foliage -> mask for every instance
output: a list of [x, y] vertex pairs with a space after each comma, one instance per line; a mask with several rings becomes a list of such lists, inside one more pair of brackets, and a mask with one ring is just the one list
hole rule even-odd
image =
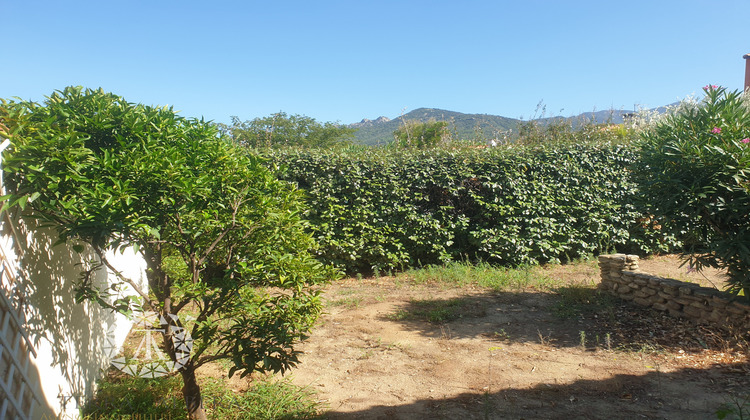
[[[203, 121], [180, 118], [170, 109], [131, 104], [114, 94], [71, 86], [50, 96], [44, 105], [28, 102], [2, 102], [0, 120], [8, 129], [6, 134], [12, 143], [4, 162], [12, 192], [6, 202], [33, 209], [32, 215], [56, 226], [62, 242], [82, 242], [90, 245], [99, 257], [83, 275], [76, 292], [78, 300], [92, 299], [115, 310], [130, 313], [136, 302], [168, 319], [186, 309], [196, 314], [197, 320], [189, 331], [195, 341], [190, 357], [181, 372], [191, 416], [202, 416], [193, 410], [201, 395], [194, 374], [196, 369], [211, 360], [231, 359], [230, 375], [238, 370], [243, 376], [257, 370], [284, 371], [298, 362], [294, 343], [304, 338], [320, 310], [320, 300], [313, 286], [331, 274], [307, 252], [315, 246], [300, 216], [304, 209], [299, 191], [276, 179], [260, 159], [241, 151], [217, 134], [216, 127]], [[117, 273], [105, 256], [105, 251], [131, 246], [145, 258], [150, 295], [141, 290], [136, 282], [119, 275], [120, 282], [134, 288], [139, 297], [111, 297], [110, 289], [92, 283], [90, 273], [103, 265]], [[176, 344], [171, 329], [164, 330], [165, 351], [174, 361]]]
[[291, 146], [309, 148], [328, 148], [350, 144], [356, 129], [328, 122], [322, 124], [310, 117], [299, 115], [288, 115], [282, 111], [269, 116], [242, 122], [237, 116], [232, 116], [232, 126], [220, 125], [221, 130], [231, 137], [236, 143], [253, 148], [274, 148]]
[[596, 314], [596, 316], [605, 316], [610, 319], [614, 317], [615, 308], [620, 301], [618, 298], [599, 289], [594, 285], [572, 284], [557, 288], [556, 292], [560, 299], [553, 308], [555, 313], [562, 318], [571, 318], [578, 317], [589, 314]]
[[628, 143], [637, 137], [637, 131], [629, 124], [598, 123], [584, 118], [576, 120], [555, 117], [542, 120], [532, 120], [519, 122], [517, 142], [524, 145], [562, 144], [608, 143]]
[[738, 396], [731, 395], [727, 398], [727, 402], [723, 403], [716, 411], [716, 418], [721, 420], [724, 419], [733, 419], [742, 420], [750, 418], [750, 395]]
[[432, 121], [447, 121], [452, 140], [477, 144], [488, 144], [493, 141], [499, 144], [518, 141], [523, 144], [546, 144], [558, 142], [579, 144], [583, 142], [628, 142], [637, 138], [637, 131], [659, 113], [659, 109], [640, 109], [630, 115], [617, 115], [624, 110], [615, 110], [586, 113], [573, 117], [545, 117], [546, 110], [541, 102], [531, 120], [522, 120], [486, 114], [469, 114], [433, 108], [419, 108], [392, 120], [381, 118], [374, 121], [365, 121], [349, 125], [358, 129], [355, 135], [355, 143], [367, 145], [383, 145], [393, 142], [393, 132], [407, 121], [423, 122]]
[[321, 400], [315, 398], [313, 389], [300, 387], [287, 380], [276, 380], [268, 378], [254, 382], [253, 386], [245, 392], [239, 394], [235, 391], [226, 388], [224, 381], [215, 379], [208, 384], [207, 391], [213, 398], [207, 399], [210, 404], [207, 408], [214, 418], [225, 420], [243, 420], [247, 419], [264, 420], [271, 420], [292, 419], [297, 420], [326, 418], [318, 414], [323, 410]]
[[391, 120], [381, 119], [352, 124], [350, 125], [359, 129], [355, 134], [355, 143], [374, 146], [388, 144], [393, 141], [393, 133], [403, 122], [412, 120], [422, 122], [433, 120], [449, 122], [449, 130], [454, 140], [469, 141], [485, 144], [492, 139], [501, 139], [508, 133], [514, 131], [519, 120], [494, 115], [482, 114], [469, 114], [433, 108], [418, 108]]
[[305, 215], [313, 235], [320, 245], [318, 257], [353, 272], [396, 269], [458, 260], [485, 261], [495, 264], [518, 265], [570, 260], [582, 256], [615, 250], [644, 253], [666, 250], [675, 244], [646, 221], [641, 210], [633, 203], [636, 192], [629, 170], [637, 155], [628, 148], [620, 145], [558, 145], [554, 147], [527, 147], [450, 150], [446, 149], [416, 150], [277, 151], [268, 154], [269, 160], [285, 167], [281, 176], [306, 191], [310, 209]]
[[450, 134], [448, 131], [448, 122], [442, 121], [430, 120], [426, 122], [422, 122], [411, 120], [405, 120], [401, 126], [393, 132], [395, 142], [399, 147], [404, 148], [424, 149], [434, 147], [442, 143], [444, 144], [450, 142]]
[[451, 299], [434, 299], [412, 300], [405, 309], [401, 309], [390, 315], [389, 318], [397, 321], [412, 320], [423, 320], [431, 323], [442, 324], [464, 318], [485, 316], [485, 308], [473, 299], [465, 298], [453, 298]]
[[[245, 391], [237, 392], [228, 388], [225, 381], [209, 379], [205, 385], [204, 406], [209, 416], [224, 419], [259, 419], [267, 420], [291, 418], [298, 419], [308, 419], [317, 418], [322, 408], [308, 389], [298, 387], [287, 381], [268, 379], [256, 381], [251, 388]], [[84, 406], [82, 412], [84, 420], [131, 419], [180, 419], [188, 417], [180, 393], [180, 380], [175, 377], [148, 379], [120, 375], [110, 376], [99, 382], [96, 396]]]
[[553, 281], [543, 273], [538, 272], [529, 266], [509, 267], [497, 266], [482, 262], [476, 263], [471, 263], [464, 261], [454, 261], [440, 265], [431, 265], [420, 268], [411, 268], [396, 275], [399, 280], [408, 280], [417, 284], [421, 284], [435, 282], [444, 284], [448, 286], [465, 286], [470, 285], [502, 291], [512, 288], [519, 289], [527, 287], [545, 287]]
[[685, 103], [674, 112], [643, 133], [641, 157], [639, 161], [638, 181], [648, 210], [663, 227], [683, 237], [685, 247], [683, 256], [693, 269], [708, 267], [726, 268], [730, 277], [730, 291], [750, 298], [750, 177], [750, 105], [740, 92], [728, 92], [724, 87], [708, 86], [704, 88], [706, 96], [701, 103]]
[[187, 414], [182, 397], [179, 392], [180, 382], [179, 378], [172, 376], [153, 379], [148, 379], [120, 374], [109, 376], [98, 382], [96, 395], [82, 407], [82, 418], [86, 420], [110, 419], [155, 418], [186, 418]]

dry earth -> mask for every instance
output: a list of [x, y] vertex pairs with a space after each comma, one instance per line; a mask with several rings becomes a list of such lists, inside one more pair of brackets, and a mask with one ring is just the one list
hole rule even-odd
[[[560, 315], [561, 294], [532, 288], [500, 292], [471, 288], [458, 288], [441, 285], [417, 285], [402, 278], [384, 277], [372, 279], [346, 279], [325, 287], [326, 311], [309, 340], [300, 347], [305, 352], [298, 367], [291, 372], [292, 382], [313, 389], [328, 408], [326, 418], [337, 419], [714, 419], [716, 409], [735, 395], [748, 394], [748, 359], [744, 342], [748, 332], [729, 333], [696, 325], [616, 301], [597, 306], [602, 299], [591, 295], [591, 304], [567, 317]], [[598, 269], [594, 262], [575, 265], [537, 268], [538, 275], [550, 277], [557, 285], [598, 283]], [[721, 273], [711, 273], [706, 277], [687, 273], [673, 256], [664, 256], [641, 262], [643, 271], [683, 280], [721, 284]], [[431, 300], [435, 304], [459, 297], [465, 316], [449, 322], [435, 323], [409, 315], [420, 309], [419, 301]]]

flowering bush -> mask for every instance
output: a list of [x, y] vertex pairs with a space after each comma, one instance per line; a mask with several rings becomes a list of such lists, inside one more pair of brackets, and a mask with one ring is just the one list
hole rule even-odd
[[682, 237], [685, 245], [683, 258], [698, 270], [708, 266], [727, 269], [730, 276], [730, 292], [750, 298], [750, 143], [750, 104], [740, 91], [729, 92], [723, 87], [709, 85], [704, 87], [705, 97], [701, 102], [692, 102], [679, 107], [642, 134], [641, 156], [636, 175], [645, 204], [663, 226]]

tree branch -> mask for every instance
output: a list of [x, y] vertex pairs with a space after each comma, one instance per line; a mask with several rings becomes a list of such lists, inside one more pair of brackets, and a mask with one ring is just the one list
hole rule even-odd
[[[236, 229], [237, 227], [237, 216], [239, 211], [243, 204], [243, 200], [241, 198], [237, 198], [232, 204], [231, 223], [229, 227], [224, 229], [219, 235], [209, 246], [198, 261], [198, 265], [202, 265], [208, 257], [228, 233]], [[249, 188], [246, 188], [241, 192], [240, 197], [244, 196], [247, 192]]]
[[112, 265], [106, 257], [101, 249], [97, 247], [92, 247], [97, 254], [101, 262], [112, 272], [121, 280], [129, 285], [144, 299], [144, 304], [148, 307], [144, 309], [154, 310], [156, 306], [155, 302], [152, 302], [150, 298], [135, 282], [130, 279], [126, 277], [118, 270]]

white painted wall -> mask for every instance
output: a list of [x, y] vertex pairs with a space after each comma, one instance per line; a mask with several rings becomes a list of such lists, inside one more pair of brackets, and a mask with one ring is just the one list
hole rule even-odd
[[[104, 348], [106, 340], [111, 339], [118, 347], [122, 345], [132, 325], [127, 318], [103, 308], [94, 302], [76, 303], [74, 297], [74, 285], [79, 278], [84, 264], [95, 256], [92, 252], [78, 253], [72, 250], [72, 244], [52, 245], [58, 240], [54, 229], [28, 225], [21, 221], [14, 221], [18, 236], [11, 235], [7, 218], [3, 217], [3, 228], [0, 241], [9, 258], [14, 259], [20, 273], [18, 279], [24, 291], [27, 329], [38, 356], [32, 360], [41, 379], [40, 390], [47, 405], [34, 410], [34, 418], [78, 418], [78, 408], [94, 395], [96, 381], [109, 365]], [[113, 264], [120, 272], [139, 283], [143, 290], [147, 290], [145, 275], [145, 261], [137, 254], [131, 251], [109, 254]], [[96, 272], [95, 281], [102, 286], [110, 284], [115, 280], [114, 275], [103, 268]]]

